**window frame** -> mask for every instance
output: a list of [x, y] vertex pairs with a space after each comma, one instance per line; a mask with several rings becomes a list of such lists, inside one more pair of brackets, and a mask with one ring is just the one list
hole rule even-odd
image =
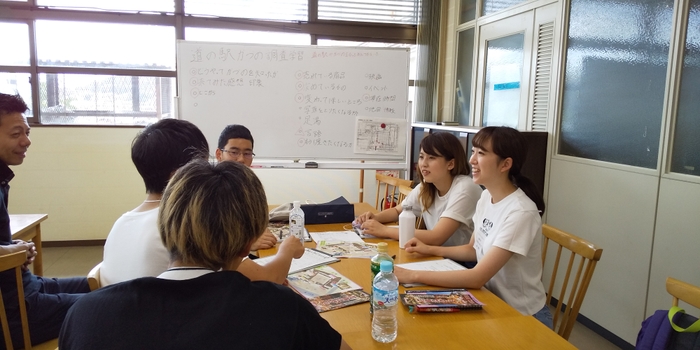
[[[177, 70], [151, 70], [111, 68], [60, 67], [38, 65], [36, 41], [36, 20], [50, 20], [80, 22], [90, 22], [168, 26], [175, 27], [175, 40], [184, 40], [186, 27], [265, 31], [285, 33], [302, 33], [309, 34], [311, 38], [311, 45], [316, 45], [318, 38], [337, 40], [370, 41], [393, 43], [416, 43], [417, 25], [346, 21], [342, 20], [318, 20], [318, 0], [308, 0], [308, 21], [300, 22], [268, 21], [242, 18], [198, 16], [189, 15], [184, 12], [184, 0], [173, 0], [175, 4], [175, 12], [151, 13], [106, 11], [102, 12], [77, 9], [54, 8], [36, 5], [36, 0], [29, 0], [25, 2], [0, 0], [0, 22], [19, 22], [28, 24], [30, 59], [30, 66], [8, 66], [0, 65], [0, 72], [15, 73], [30, 73], [33, 111], [32, 115], [26, 115], [28, 122], [31, 126], [72, 127], [143, 127], [138, 125], [62, 124], [42, 124], [40, 119], [39, 82], [39, 74], [62, 74], [126, 75], [144, 77], [169, 77], [177, 79]], [[414, 85], [411, 80], [409, 86]]]

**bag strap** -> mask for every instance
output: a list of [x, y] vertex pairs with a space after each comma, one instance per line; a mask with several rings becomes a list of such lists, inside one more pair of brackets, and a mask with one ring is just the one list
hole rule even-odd
[[685, 313], [685, 310], [677, 306], [674, 306], [669, 309], [668, 316], [669, 320], [674, 330], [678, 332], [693, 333], [700, 331], [700, 320], [696, 321], [687, 328], [683, 328], [675, 324], [673, 320], [674, 316], [678, 313]]

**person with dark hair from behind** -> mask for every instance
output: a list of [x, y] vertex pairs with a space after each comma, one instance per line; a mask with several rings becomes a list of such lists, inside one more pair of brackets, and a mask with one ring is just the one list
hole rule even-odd
[[160, 204], [158, 227], [162, 240], [170, 255], [170, 268], [159, 276], [141, 278], [94, 291], [75, 304], [67, 316], [59, 338], [59, 348], [63, 350], [102, 349], [213, 349], [235, 348], [246, 349], [350, 349], [339, 334], [322, 318], [310, 303], [287, 287], [263, 281], [253, 282], [236, 270], [254, 242], [265, 229], [268, 223], [267, 202], [261, 182], [250, 169], [234, 162], [221, 162], [217, 164], [196, 160], [179, 169], [168, 184]]
[[140, 277], [156, 276], [166, 270], [169, 262], [169, 255], [162, 243], [157, 228], [158, 207], [164, 190], [170, 178], [175, 171], [193, 159], [208, 159], [208, 144], [202, 132], [192, 123], [184, 120], [164, 119], [146, 127], [134, 138], [131, 148], [131, 157], [136, 169], [143, 179], [146, 189], [146, 199], [134, 209], [122, 215], [114, 224], [105, 242], [102, 265], [100, 269], [100, 285], [104, 286]]
[[[31, 142], [29, 138], [30, 128], [23, 114], [29, 109], [20, 96], [0, 93], [0, 256], [26, 250], [27, 259], [22, 269], [22, 280], [29, 325], [29, 330], [32, 344], [37, 344], [56, 338], [69, 308], [85, 293], [90, 291], [86, 277], [64, 278], [59, 279], [38, 277], [32, 274], [28, 267], [33, 261], [36, 254], [34, 244], [12, 239], [8, 209], [9, 182], [13, 179], [15, 173], [8, 167], [22, 164]], [[16, 349], [24, 347], [22, 328], [17, 300], [17, 286], [14, 270], [0, 272], [0, 287], [9, 324], [13, 345]], [[0, 348], [4, 348], [4, 335], [0, 332]]]
[[474, 182], [485, 187], [473, 216], [475, 231], [467, 245], [448, 247], [426, 245], [417, 238], [410, 239], [405, 251], [440, 256], [460, 261], [478, 261], [473, 269], [454, 271], [413, 271], [395, 267], [395, 274], [401, 283], [423, 283], [435, 286], [477, 289], [485, 287], [524, 315], [531, 315], [552, 329], [552, 316], [546, 304], [545, 290], [541, 280], [542, 270], [542, 227], [541, 216], [546, 208], [541, 194], [530, 180], [520, 173], [527, 154], [527, 143], [523, 134], [510, 127], [484, 127], [473, 138], [473, 154], [470, 160]]
[[[218, 162], [227, 161], [231, 161], [240, 163], [250, 167], [255, 155], [253, 152], [254, 144], [254, 139], [249, 129], [243, 125], [233, 124], [225, 127], [222, 131], [219, 137], [215, 156]], [[277, 242], [277, 238], [267, 229], [254, 244], [251, 248], [252, 252], [261, 249], [268, 249], [274, 247]], [[251, 255], [250, 258], [256, 258], [256, 256]]]
[[[162, 194], [168, 182], [177, 169], [194, 159], [208, 159], [208, 142], [198, 127], [188, 121], [173, 119], [163, 119], [147, 127], [137, 135], [132, 144], [132, 160], [144, 181], [146, 189], [146, 198], [139, 206], [123, 215], [116, 221], [105, 242], [102, 265], [100, 269], [100, 279], [101, 287], [141, 277], [155, 277], [167, 270], [169, 262], [169, 254], [162, 242], [157, 229], [157, 220]], [[242, 273], [254, 280], [268, 280], [282, 284], [286, 277], [292, 259], [299, 256], [303, 250], [302, 243], [291, 240], [280, 247], [278, 256], [265, 267], [249, 261], [241, 266]]]

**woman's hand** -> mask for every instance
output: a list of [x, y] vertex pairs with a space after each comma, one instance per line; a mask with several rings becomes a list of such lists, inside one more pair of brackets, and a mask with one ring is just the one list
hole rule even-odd
[[394, 269], [394, 274], [397, 278], [400, 283], [416, 283], [415, 276], [415, 271], [402, 268], [402, 267], [395, 266]]
[[354, 225], [361, 225], [365, 222], [369, 220], [374, 218], [374, 214], [371, 212], [365, 212], [356, 218], [353, 222]]
[[434, 255], [429, 252], [431, 246], [428, 245], [422, 242], [417, 238], [414, 237], [407, 242], [404, 248], [405, 248], [406, 252], [413, 253], [418, 253], [426, 255]]
[[361, 226], [363, 233], [382, 238], [390, 238], [386, 232], [388, 228], [384, 225], [378, 221], [373, 219], [371, 219], [364, 222]]

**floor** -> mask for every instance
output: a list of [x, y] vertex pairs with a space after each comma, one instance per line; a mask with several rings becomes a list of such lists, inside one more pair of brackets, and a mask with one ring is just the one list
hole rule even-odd
[[[44, 275], [50, 277], [61, 277], [84, 276], [98, 263], [102, 260], [102, 247], [96, 246], [90, 247], [65, 247], [43, 248]], [[619, 349], [619, 348], [579, 323], [574, 328], [569, 340], [574, 345], [578, 348], [584, 350], [593, 349], [598, 350]]]

